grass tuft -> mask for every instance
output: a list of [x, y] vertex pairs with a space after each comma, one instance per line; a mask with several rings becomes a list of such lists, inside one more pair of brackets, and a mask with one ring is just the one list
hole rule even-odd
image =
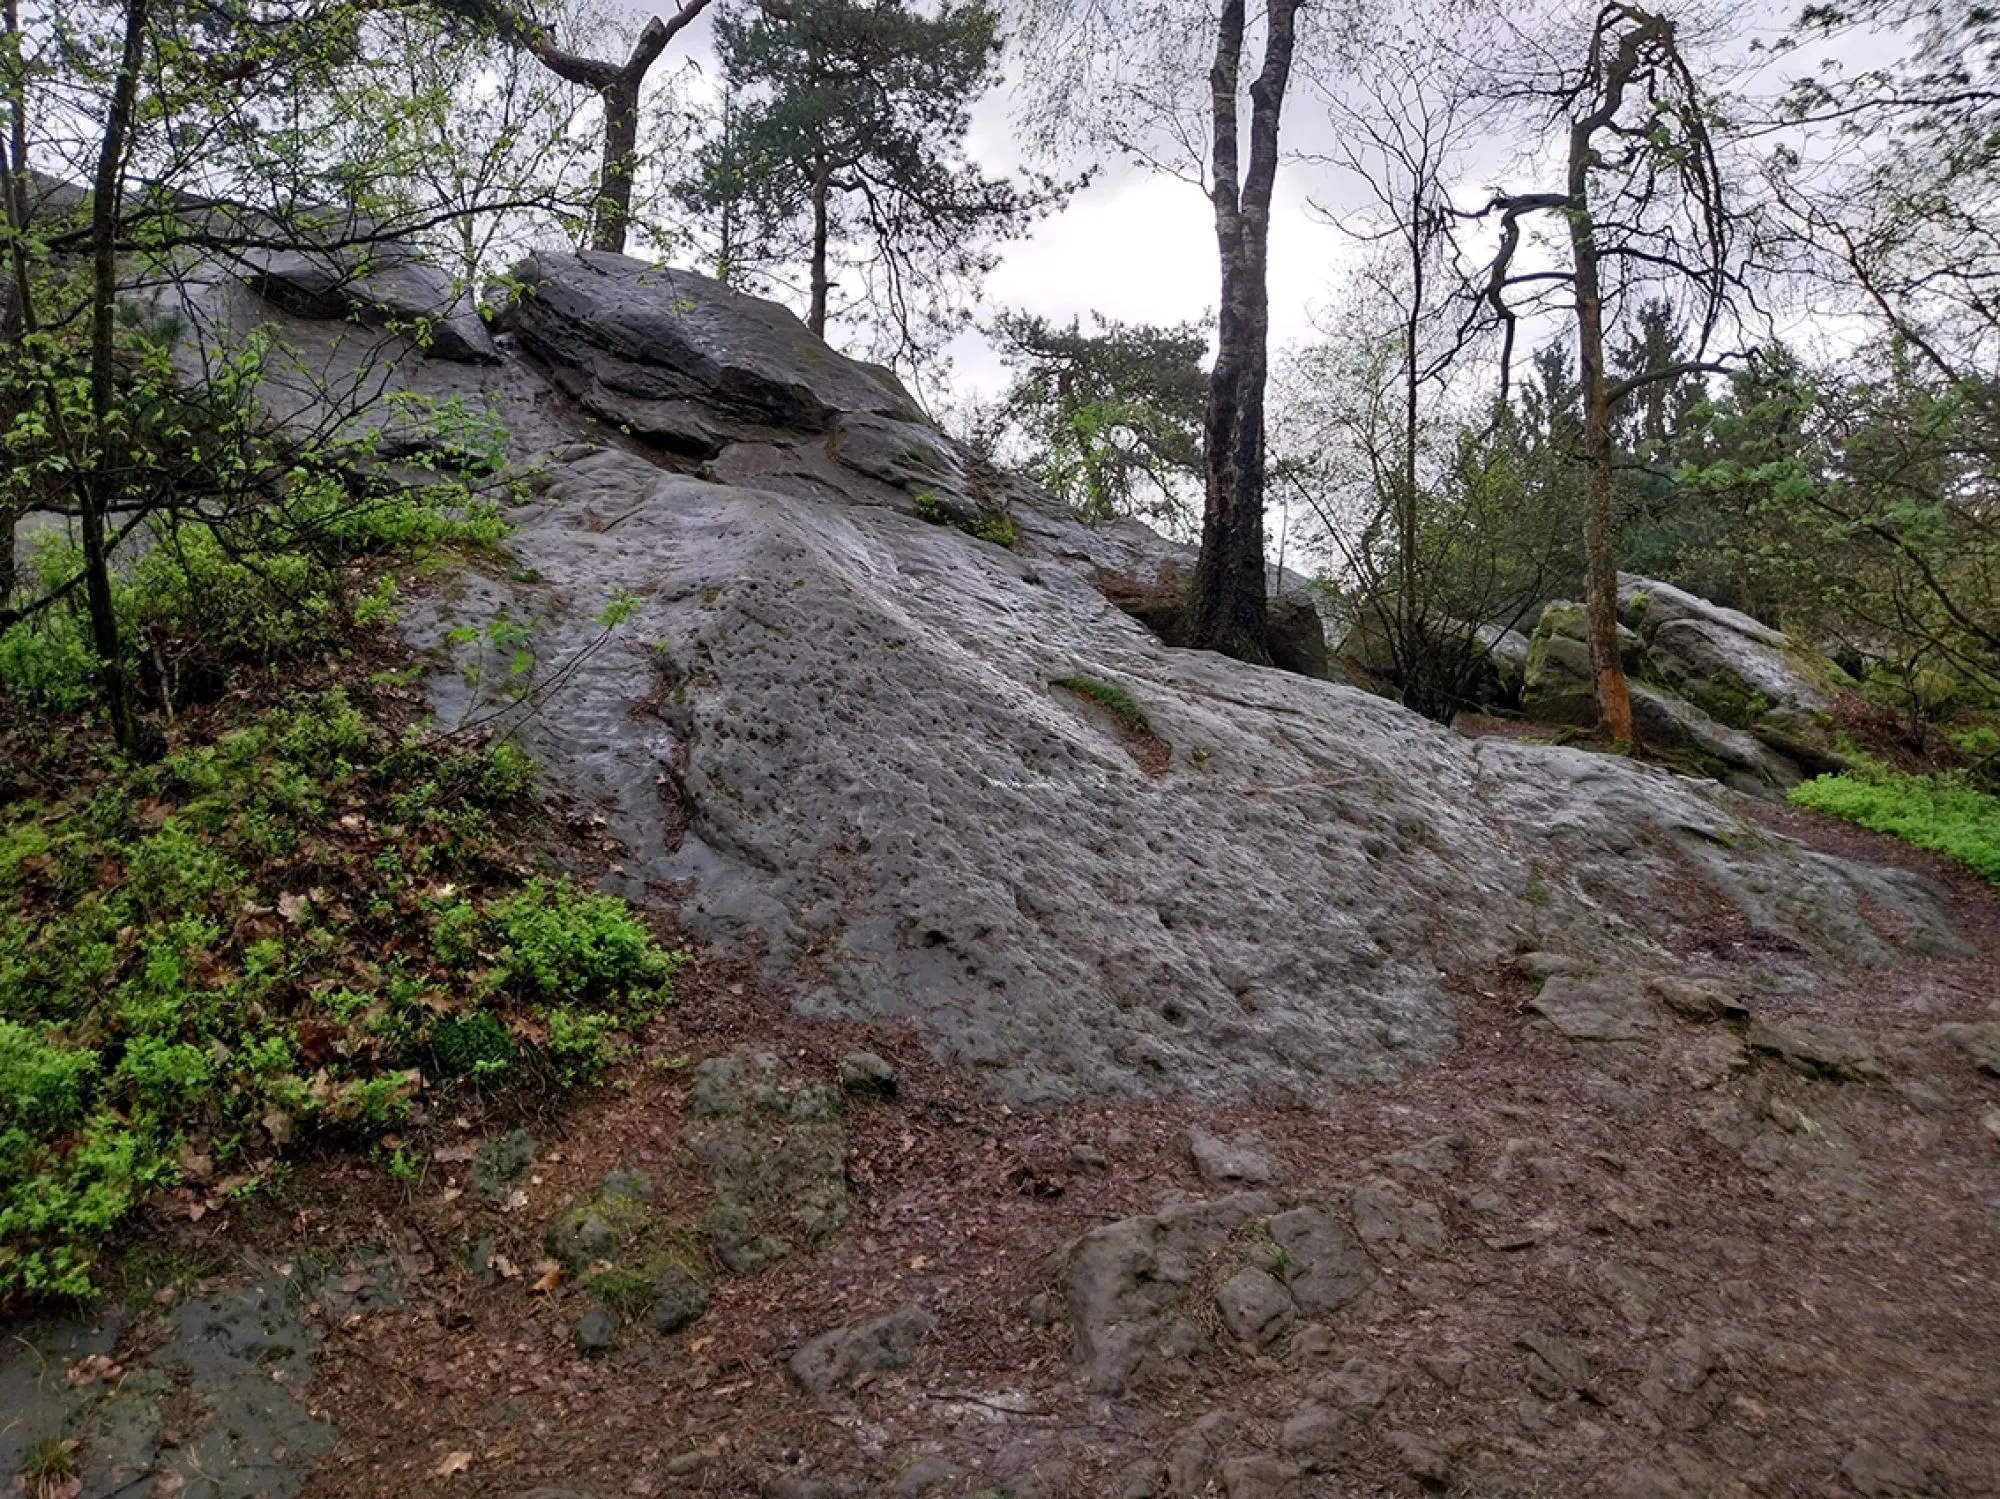
[[1081, 674], [1073, 674], [1055, 679], [1052, 685], [1092, 700], [1107, 708], [1125, 725], [1136, 732], [1151, 733], [1151, 725], [1145, 713], [1125, 689], [1115, 684]]

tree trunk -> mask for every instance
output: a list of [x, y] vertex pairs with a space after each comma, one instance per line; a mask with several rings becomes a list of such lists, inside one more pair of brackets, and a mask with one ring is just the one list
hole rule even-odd
[[1206, 488], [1202, 545], [1189, 597], [1183, 637], [1188, 644], [1268, 665], [1264, 539], [1264, 403], [1268, 372], [1268, 239], [1270, 203], [1276, 175], [1279, 120], [1290, 73], [1298, 0], [1271, 0], [1263, 65], [1252, 87], [1249, 162], [1239, 179], [1238, 95], [1246, 0], [1224, 0], [1211, 76], [1213, 202], [1221, 273], [1217, 360], [1210, 378], [1204, 429]]
[[1588, 204], [1588, 175], [1594, 159], [1589, 133], [1581, 127], [1572, 132], [1569, 178], [1570, 203], [1568, 213], [1572, 251], [1584, 417], [1584, 444], [1587, 467], [1584, 506], [1586, 631], [1601, 721], [1614, 744], [1629, 747], [1633, 742], [1633, 725], [1628, 686], [1621, 663], [1618, 637], [1617, 564], [1613, 517], [1614, 468], [1610, 412], [1606, 386], [1601, 291], [1594, 223]]
[[627, 69], [601, 91], [605, 117], [605, 134], [598, 196], [594, 216], [593, 249], [623, 255], [630, 222], [636, 160], [640, 91], [645, 73]]
[[129, 754], [138, 748], [137, 726], [133, 717], [113, 599], [105, 520], [116, 491], [124, 447], [116, 418], [115, 305], [117, 286], [116, 233], [127, 139], [134, 117], [144, 50], [149, 0], [128, 0], [120, 66], [104, 127], [94, 185], [92, 207], [93, 270], [91, 312], [90, 414], [88, 436], [95, 449], [79, 466], [78, 492], [86, 594], [93, 646], [98, 657], [101, 689], [117, 746]]
[[829, 199], [831, 188], [831, 166], [823, 156], [816, 161], [812, 194], [813, 228], [811, 255], [808, 327], [814, 335], [824, 338], [827, 319], [829, 285], [828, 264], [830, 230]]

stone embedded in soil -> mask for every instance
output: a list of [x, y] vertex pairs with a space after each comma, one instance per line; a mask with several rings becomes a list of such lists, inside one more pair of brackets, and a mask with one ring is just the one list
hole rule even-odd
[[1939, 1034], [1957, 1046], [1981, 1071], [2000, 1077], [2000, 1020], [1976, 1023], [1952, 1023], [1939, 1027]]
[[1300, 1483], [1304, 1471], [1299, 1465], [1269, 1454], [1254, 1453], [1228, 1457], [1221, 1465], [1222, 1489], [1228, 1499], [1304, 1499]]
[[1658, 1029], [1658, 1015], [1642, 989], [1630, 979], [1604, 978], [1578, 978], [1558, 976], [1548, 979], [1529, 1006], [1544, 1017], [1561, 1034], [1572, 1040], [1610, 1042], [1637, 1041], [1649, 1038]]
[[1923, 1466], [1878, 1440], [1863, 1439], [1848, 1452], [1841, 1465], [1841, 1474], [1851, 1488], [1869, 1499], [1904, 1499], [1933, 1492]]
[[1377, 1168], [1391, 1175], [1440, 1179], [1454, 1176], [1463, 1168], [1471, 1144], [1466, 1134], [1454, 1132], [1433, 1137], [1407, 1149], [1379, 1157], [1376, 1162]]
[[1283, 1181], [1283, 1171], [1271, 1156], [1263, 1140], [1253, 1133], [1239, 1133], [1229, 1142], [1197, 1126], [1190, 1131], [1187, 1143], [1201, 1178], [1211, 1185], [1234, 1186], [1275, 1186]]
[[1705, 1030], [1686, 1036], [1672, 1051], [1672, 1065], [1675, 1073], [1690, 1087], [1698, 1091], [1712, 1089], [1749, 1065], [1749, 1058], [1742, 1039], [1726, 1030]]
[[1565, 953], [1533, 951], [1517, 955], [1512, 962], [1516, 972], [1534, 982], [1560, 976], [1588, 973], [1593, 966], [1586, 961]]
[[1287, 1254], [1282, 1276], [1298, 1307], [1309, 1316], [1327, 1316], [1352, 1304], [1368, 1291], [1376, 1274], [1368, 1253], [1351, 1228], [1328, 1208], [1308, 1205], [1271, 1216], [1268, 1227], [1272, 1240]]
[[1802, 1019], [1787, 1019], [1775, 1021], [1753, 1021], [1745, 1040], [1752, 1051], [1772, 1055], [1794, 1070], [1808, 1076], [1840, 1080], [1885, 1080], [1888, 1075], [1874, 1040], [1857, 1030], [1828, 1023]]
[[469, 1173], [469, 1182], [474, 1191], [484, 1198], [497, 1199], [503, 1196], [508, 1188], [522, 1176], [535, 1159], [536, 1143], [526, 1128], [516, 1128], [505, 1135], [481, 1145], [474, 1156]]
[[1395, 1376], [1383, 1366], [1359, 1358], [1349, 1360], [1337, 1371], [1315, 1382], [1311, 1390], [1315, 1397], [1346, 1409], [1357, 1411], [1373, 1411], [1385, 1402], [1395, 1386]]
[[862, 1374], [908, 1365], [920, 1343], [934, 1327], [934, 1317], [920, 1305], [912, 1304], [860, 1326], [835, 1329], [818, 1335], [799, 1348], [787, 1365], [794, 1380], [808, 1393], [825, 1393], [848, 1383]]
[[1224, 1284], [1216, 1294], [1216, 1303], [1226, 1330], [1237, 1340], [1257, 1348], [1265, 1347], [1281, 1338], [1296, 1321], [1297, 1312], [1292, 1297], [1276, 1279], [1258, 1268], [1246, 1267]]
[[1348, 1412], [1315, 1402], [1303, 1405], [1286, 1420], [1280, 1431], [1278, 1441], [1280, 1449], [1317, 1470], [1335, 1470], [1352, 1461], [1365, 1445], [1365, 1432], [1360, 1422]]
[[1377, 1177], [1367, 1181], [1353, 1192], [1351, 1204], [1355, 1231], [1374, 1256], [1403, 1256], [1413, 1252], [1436, 1254], [1444, 1248], [1446, 1236], [1437, 1206], [1414, 1196], [1391, 1180]]
[[891, 1492], [895, 1499], [931, 1499], [948, 1488], [963, 1475], [963, 1470], [956, 1464], [940, 1456], [933, 1454], [920, 1457], [911, 1462], [898, 1477]]
[[1749, 1019], [1749, 1008], [1733, 988], [1718, 980], [1659, 975], [1648, 980], [1647, 987], [1652, 996], [1682, 1018], [1700, 1022], [1720, 1020], [1740, 1021]]
[[896, 1069], [882, 1057], [871, 1052], [860, 1051], [846, 1055], [840, 1064], [839, 1077], [842, 1092], [849, 1097], [868, 1102], [885, 1102], [894, 1100], [899, 1094], [900, 1078]]
[[1394, 1430], [1384, 1434], [1384, 1441], [1397, 1455], [1405, 1470], [1425, 1487], [1442, 1488], [1449, 1484], [1451, 1475], [1451, 1462], [1449, 1450], [1431, 1436], [1407, 1430]]
[[839, 1119], [838, 1095], [831, 1086], [787, 1081], [775, 1053], [746, 1049], [704, 1061], [696, 1067], [684, 1143], [703, 1168], [718, 1200], [704, 1220], [717, 1256], [736, 1275], [753, 1274], [792, 1251], [794, 1234], [817, 1246], [844, 1225], [852, 1208], [846, 1177], [849, 1139]]
[[652, 1304], [648, 1316], [654, 1330], [667, 1334], [679, 1332], [700, 1318], [707, 1310], [710, 1299], [708, 1287], [698, 1274], [680, 1263], [668, 1263], [654, 1267], [649, 1277]]
[[1532, 1391], [1545, 1400], [1560, 1400], [1572, 1394], [1586, 1393], [1592, 1388], [1593, 1374], [1587, 1358], [1568, 1341], [1557, 1335], [1542, 1333], [1526, 1333], [1516, 1341], [1527, 1353], [1527, 1380]]
[[546, 1229], [543, 1242], [549, 1254], [573, 1274], [580, 1274], [594, 1264], [616, 1260], [639, 1241], [650, 1225], [655, 1186], [644, 1173], [619, 1170], [608, 1173], [595, 1190], [570, 1204]]
[[614, 1350], [619, 1342], [617, 1321], [603, 1308], [591, 1308], [578, 1318], [572, 1330], [572, 1342], [577, 1351], [587, 1356], [598, 1356]]
[[[1067, 1247], [1061, 1256], [1063, 1303], [1072, 1327], [1075, 1355], [1091, 1392], [1117, 1396], [1138, 1376], [1178, 1378], [1191, 1371], [1191, 1360], [1210, 1346], [1207, 1336], [1188, 1318], [1188, 1298], [1209, 1259], [1227, 1246], [1233, 1234], [1253, 1219], [1270, 1215], [1276, 1205], [1262, 1194], [1244, 1194], [1205, 1203], [1180, 1204], [1153, 1215], [1124, 1219], [1093, 1230]], [[1303, 1307], [1296, 1279], [1290, 1288]]]

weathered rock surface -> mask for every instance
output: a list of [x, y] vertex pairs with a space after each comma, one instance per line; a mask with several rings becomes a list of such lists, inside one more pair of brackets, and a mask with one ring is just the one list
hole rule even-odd
[[824, 1393], [848, 1383], [863, 1373], [906, 1366], [936, 1321], [923, 1307], [912, 1305], [860, 1326], [831, 1330], [810, 1340], [794, 1354], [788, 1366], [794, 1379], [808, 1393]]
[[[484, 407], [507, 425], [515, 459], [540, 464], [537, 501], [513, 510], [513, 578], [469, 575], [409, 612], [406, 629], [421, 643], [505, 612], [538, 619], [537, 657], [573, 667], [558, 698], [522, 723], [523, 738], [574, 794], [608, 808], [630, 887], [685, 890], [681, 917], [697, 935], [757, 949], [816, 1013], [901, 1020], [1018, 1102], [1190, 1093], [1218, 1099], [1385, 1079], [1436, 1058], [1453, 1042], [1457, 1007], [1443, 978], [1533, 947], [1648, 967], [1672, 918], [1662, 890], [1691, 876], [1759, 931], [1816, 961], [1887, 963], [1904, 947], [1947, 951], [1958, 941], [1921, 878], [1826, 857], [1756, 832], [1700, 785], [1578, 751], [1457, 738], [1358, 690], [1164, 646], [1098, 590], [1100, 576], [1151, 579], [1176, 550], [1133, 523], [1091, 529], [937, 434], [891, 376], [833, 354], [781, 309], [696, 276], [608, 256], [548, 254], [521, 269], [531, 287], [499, 365], [412, 363], [411, 387]], [[1078, 674], [1129, 692], [1167, 751], [1164, 767], [1138, 764], [1107, 719], [1049, 683]], [[922, 495], [1010, 521], [1011, 548], [921, 518]], [[626, 630], [600, 649], [594, 615], [614, 588], [642, 601]], [[446, 723], [478, 710], [460, 673], [444, 670], [431, 683]], [[551, 377], [604, 426], [548, 399]], [[272, 313], [288, 339], [313, 334], [297, 317]]]

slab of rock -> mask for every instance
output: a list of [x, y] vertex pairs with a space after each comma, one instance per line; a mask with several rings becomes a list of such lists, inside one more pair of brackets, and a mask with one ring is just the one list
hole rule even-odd
[[[1763, 834], [1694, 782], [1580, 750], [1457, 738], [1394, 705], [1338, 685], [1164, 647], [1098, 589], [1100, 571], [1146, 580], [1179, 552], [1133, 523], [1095, 528], [932, 434], [1018, 527], [1012, 551], [912, 517], [912, 492], [838, 461], [827, 445], [842, 418], [923, 424], [891, 380], [835, 354], [774, 305], [613, 257], [541, 255], [519, 334], [587, 402], [696, 403], [724, 446], [695, 478], [623, 449], [580, 450], [585, 433], [523, 363], [498, 366], [491, 392], [523, 462], [554, 453], [537, 503], [509, 513], [521, 582], [484, 576], [411, 606], [404, 627], [418, 645], [508, 613], [541, 620], [534, 646], [546, 661], [583, 653], [611, 588], [641, 599], [630, 638], [663, 642], [637, 674], [627, 652], [588, 653], [553, 710], [522, 725], [527, 744], [578, 799], [608, 807], [634, 894], [655, 883], [689, 891], [679, 916], [695, 936], [758, 950], [773, 972], [808, 975], [796, 1002], [818, 1015], [893, 1019], [1019, 1104], [1177, 1094], [1221, 1101], [1380, 1081], [1431, 1062], [1454, 1045], [1460, 1003], [1438, 974], [1476, 970], [1529, 947], [1567, 952], [1610, 972], [1650, 965], [1677, 914], [1666, 894], [1690, 876], [1752, 927], [1827, 965], [1878, 964], [1957, 941], [1932, 889], [1915, 875], [1842, 861]], [[1078, 673], [1126, 683], [1172, 755], [1164, 775], [1147, 775], [1108, 724], [1051, 703], [1049, 682]], [[444, 722], [474, 709], [466, 679], [447, 668], [429, 683]], [[753, 442], [720, 427], [763, 427]]]
[[1548, 979], [1528, 1006], [1546, 1019], [1561, 1034], [1573, 1040], [1613, 1042], [1638, 1041], [1650, 1038], [1659, 1027], [1658, 1014], [1637, 982], [1622, 978], [1583, 978], [1560, 976]]
[[824, 1332], [801, 1346], [788, 1363], [789, 1372], [802, 1389], [813, 1394], [824, 1393], [848, 1383], [862, 1373], [901, 1367], [910, 1363], [919, 1345], [935, 1325], [933, 1316], [921, 1306], [912, 1304], [866, 1324]]
[[1304, 1206], [1271, 1216], [1267, 1225], [1272, 1239], [1286, 1254], [1280, 1273], [1297, 1306], [1309, 1317], [1332, 1315], [1357, 1301], [1371, 1288], [1376, 1272], [1365, 1247], [1345, 1221], [1324, 1206]]
[[1269, 1274], [1253, 1267], [1246, 1267], [1228, 1280], [1216, 1293], [1216, 1302], [1225, 1328], [1237, 1341], [1262, 1349], [1275, 1342], [1289, 1331], [1297, 1318], [1296, 1304], [1283, 1285]]
[[1753, 1021], [1745, 1040], [1750, 1050], [1774, 1056], [1784, 1064], [1805, 1075], [1836, 1080], [1884, 1081], [1888, 1074], [1873, 1038], [1850, 1028], [1804, 1019], [1786, 1019], [1774, 1021]]
[[1567, 1340], [1554, 1334], [1535, 1332], [1522, 1335], [1516, 1343], [1527, 1352], [1527, 1379], [1532, 1392], [1546, 1400], [1558, 1400], [1573, 1394], [1585, 1394], [1593, 1388], [1594, 1378], [1588, 1359]]
[[1254, 1219], [1268, 1216], [1276, 1204], [1261, 1195], [1247, 1194], [1212, 1202], [1177, 1206], [1155, 1215], [1123, 1220], [1092, 1231], [1064, 1251], [1062, 1278], [1064, 1302], [1074, 1335], [1075, 1354], [1092, 1393], [1119, 1395], [1139, 1376], [1180, 1377], [1191, 1371], [1191, 1361], [1208, 1348], [1210, 1341], [1190, 1315], [1189, 1295], [1211, 1257], [1225, 1249], [1234, 1233]]
[[1415, 1196], [1386, 1178], [1373, 1178], [1355, 1189], [1351, 1199], [1355, 1232], [1376, 1258], [1420, 1252], [1434, 1254], [1443, 1250], [1446, 1236], [1438, 1207]]
[[1671, 975], [1655, 975], [1646, 981], [1647, 991], [1665, 1007], [1683, 1018], [1699, 1022], [1718, 1020], [1740, 1021], [1749, 1019], [1750, 1009], [1735, 989], [1720, 980], [1682, 977]]
[[1239, 1133], [1228, 1142], [1196, 1126], [1189, 1134], [1189, 1148], [1202, 1179], [1211, 1185], [1232, 1186], [1272, 1186], [1282, 1183], [1283, 1171], [1272, 1157], [1260, 1136], [1250, 1133]]
[[1939, 1027], [1939, 1034], [1962, 1050], [1981, 1071], [2000, 1077], [2000, 1020], [1974, 1023], [1952, 1023]]
[[748, 1047], [698, 1064], [683, 1141], [702, 1166], [718, 1199], [705, 1219], [714, 1249], [733, 1274], [753, 1274], [791, 1251], [795, 1239], [818, 1245], [845, 1224], [852, 1207], [845, 1173], [850, 1142], [840, 1120], [838, 1098], [832, 1086], [789, 1081], [774, 1054]]

